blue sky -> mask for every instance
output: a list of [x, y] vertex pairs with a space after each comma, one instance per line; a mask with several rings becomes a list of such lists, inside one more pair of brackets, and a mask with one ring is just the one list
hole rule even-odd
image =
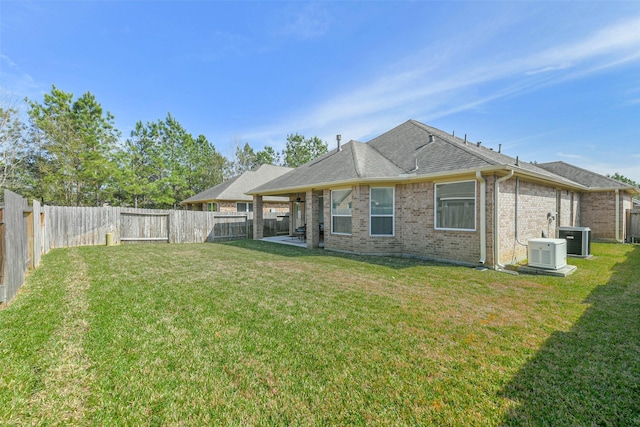
[[504, 153], [523, 160], [542, 162], [560, 160], [604, 174], [620, 173], [640, 183], [640, 2], [527, 1], [301, 2], [130, 1], [1, 1], [0, 6], [0, 87], [3, 95], [40, 101], [53, 85], [78, 97], [89, 90], [112, 115], [125, 138], [138, 121], [156, 121], [171, 113], [193, 136], [204, 134], [223, 155], [232, 156], [236, 145], [247, 142], [257, 150], [268, 144], [282, 150], [288, 134], [298, 132], [308, 137], [318, 136], [334, 148], [336, 134], [341, 134], [343, 143], [351, 139], [366, 141], [411, 118], [495, 148], [500, 144]]

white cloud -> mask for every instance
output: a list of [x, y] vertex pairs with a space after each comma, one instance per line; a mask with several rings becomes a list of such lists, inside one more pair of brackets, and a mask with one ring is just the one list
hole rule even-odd
[[324, 5], [317, 3], [296, 3], [282, 12], [282, 26], [279, 33], [302, 39], [308, 39], [320, 37], [326, 34], [329, 30], [331, 25], [332, 19], [328, 11]]
[[17, 64], [13, 61], [7, 56], [3, 54], [0, 54], [0, 62], [4, 62], [12, 68], [17, 68]]
[[0, 55], [0, 92], [5, 96], [22, 98], [26, 97], [33, 99], [42, 95], [44, 89], [35, 80], [31, 75], [21, 70], [19, 65], [6, 55]]
[[557, 155], [558, 157], [568, 159], [577, 160], [581, 160], [585, 159], [585, 157], [581, 155], [577, 154], [568, 153], [558, 152]]
[[[634, 18], [592, 31], [579, 40], [528, 53], [507, 61], [498, 61], [490, 55], [480, 56], [469, 60], [466, 66], [460, 66], [458, 57], [445, 55], [435, 64], [432, 52], [410, 56], [412, 61], [397, 60], [405, 66], [410, 61], [414, 67], [391, 72], [366, 80], [349, 92], [329, 97], [324, 101], [302, 112], [298, 111], [269, 125], [252, 131], [243, 137], [263, 141], [281, 141], [284, 134], [294, 131], [321, 136], [331, 146], [337, 132], [343, 133], [343, 141], [376, 135], [408, 119], [431, 120], [467, 110], [476, 109], [499, 98], [505, 98], [574, 79], [640, 59], [640, 18]], [[566, 158], [578, 158], [569, 153], [559, 153]], [[423, 57], [423, 63], [416, 63], [416, 57]], [[482, 45], [475, 48], [482, 50]]]
[[[474, 108], [491, 101], [567, 80], [579, 78], [587, 74], [640, 59], [640, 17], [597, 30], [576, 42], [553, 47], [499, 64], [489, 58], [473, 67], [455, 67], [451, 65], [444, 71], [433, 70], [432, 64], [428, 62], [422, 67], [380, 77], [361, 86], [348, 93], [329, 99], [295, 120], [301, 128], [348, 123], [356, 129], [362, 121], [373, 122], [370, 130], [383, 128], [386, 124], [370, 119], [371, 115], [389, 114], [400, 107], [407, 111], [410, 117], [418, 116], [435, 118]], [[476, 91], [479, 86], [490, 83], [503, 82], [502, 86], [486, 94], [460, 98], [459, 93], [472, 88]], [[552, 71], [558, 72], [554, 80], [533, 78], [539, 74], [545, 74]], [[532, 77], [513, 83], [508, 81], [524, 74]], [[560, 73], [564, 70], [571, 70], [571, 73]], [[290, 118], [284, 122], [291, 124]]]
[[552, 66], [546, 66], [542, 68], [537, 70], [529, 71], [525, 72], [525, 75], [533, 75], [547, 73], [555, 71], [564, 70], [571, 67], [572, 65], [571, 63], [567, 62], [561, 64]]
[[628, 163], [622, 164], [611, 162], [596, 162], [585, 161], [575, 165], [602, 175], [611, 175], [615, 173], [618, 173], [637, 182], [640, 182], [640, 165], [636, 165]]

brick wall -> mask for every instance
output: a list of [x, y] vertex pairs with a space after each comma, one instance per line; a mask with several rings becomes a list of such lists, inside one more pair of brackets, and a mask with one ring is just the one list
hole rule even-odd
[[217, 202], [216, 205], [217, 211], [222, 212], [236, 212], [237, 208], [236, 203], [234, 202]]
[[278, 202], [264, 201], [263, 204], [263, 212], [288, 213], [290, 210], [290, 203], [288, 202]]
[[619, 216], [619, 236], [615, 236], [615, 222], [616, 196], [615, 191], [608, 191], [604, 192], [598, 192], [586, 193], [582, 195], [581, 216], [581, 226], [590, 227], [593, 239], [600, 240], [613, 241], [618, 237], [626, 240], [626, 231], [627, 227], [626, 222], [627, 217], [626, 212], [632, 209], [632, 203], [631, 196], [626, 193], [620, 193]]
[[[331, 190], [324, 190], [324, 212], [325, 222], [324, 245], [325, 249], [351, 252], [363, 254], [402, 255], [402, 245], [398, 233], [398, 217], [394, 218], [395, 224], [395, 236], [370, 236], [369, 220], [370, 186], [366, 185], [352, 187], [352, 235], [331, 234]], [[398, 195], [396, 186], [396, 213], [398, 209]]]
[[[555, 188], [548, 186], [519, 179], [517, 185], [515, 177], [500, 183], [499, 222], [500, 233], [499, 246], [499, 260], [501, 264], [514, 263], [528, 257], [526, 245], [529, 239], [542, 237], [543, 233], [548, 237], [555, 238], [558, 221], [556, 214], [558, 210], [558, 195]], [[516, 196], [517, 194], [517, 217], [516, 214]], [[547, 215], [552, 214], [553, 220]], [[516, 184], [518, 189], [516, 194]]]
[[581, 225], [591, 228], [592, 239], [598, 239], [611, 240], [615, 239], [615, 192], [599, 192], [597, 193], [588, 193], [583, 195], [583, 208], [581, 212], [581, 216], [582, 220]]
[[[395, 220], [394, 236], [370, 236], [369, 211], [370, 186], [366, 185], [352, 187], [353, 205], [352, 232], [350, 236], [330, 234], [331, 215], [330, 208], [330, 191], [325, 189], [325, 223], [329, 226], [325, 228], [324, 244], [326, 249], [368, 254], [409, 255], [435, 259], [449, 260], [473, 264], [477, 264], [479, 257], [479, 231], [434, 230], [434, 183], [430, 182], [395, 185]], [[479, 201], [475, 207], [479, 209]]]
[[477, 264], [480, 258], [479, 210], [480, 209], [479, 196], [480, 186], [477, 184], [476, 211], [476, 231], [435, 230], [434, 196], [435, 186], [433, 182], [397, 185], [397, 207], [399, 228], [401, 229], [403, 238], [402, 245], [402, 253], [416, 255], [428, 258], [450, 260], [472, 264]]
[[[353, 206], [352, 235], [331, 235], [331, 190], [324, 190], [324, 210], [325, 224], [324, 244], [326, 249], [367, 254], [411, 255], [433, 259], [441, 259], [477, 265], [480, 258], [480, 183], [476, 187], [476, 231], [436, 230], [434, 226], [434, 193], [435, 185], [432, 181], [395, 185], [395, 236], [370, 237], [369, 220], [369, 185], [352, 186]], [[506, 264], [517, 262], [527, 258], [527, 244], [529, 239], [542, 237], [543, 234], [551, 238], [557, 237], [557, 226], [587, 226], [592, 228], [594, 238], [614, 238], [614, 222], [615, 204], [614, 193], [580, 193], [564, 190], [559, 190], [555, 187], [518, 179], [516, 195], [516, 177], [500, 183], [499, 219], [499, 263]], [[486, 176], [486, 265], [494, 265], [494, 189], [497, 176]], [[626, 229], [626, 210], [631, 208], [631, 198], [624, 193], [620, 208], [620, 225], [621, 233]]]
[[[272, 212], [272, 209], [274, 209], [276, 213], [285, 213], [289, 212], [290, 208], [290, 204], [286, 202], [275, 202], [263, 201], [263, 213]], [[223, 201], [216, 204], [217, 210], [220, 212], [237, 212], [237, 207], [236, 202]]]
[[580, 204], [581, 194], [566, 190], [558, 190], [558, 204], [559, 208], [558, 215], [558, 226], [565, 226], [570, 227], [579, 226], [580, 222]]

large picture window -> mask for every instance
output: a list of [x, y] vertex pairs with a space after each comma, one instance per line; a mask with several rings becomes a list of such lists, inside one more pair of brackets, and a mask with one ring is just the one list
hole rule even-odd
[[253, 203], [251, 202], [237, 202], [237, 212], [253, 212]]
[[370, 188], [370, 234], [373, 236], [394, 236], [394, 187], [385, 187], [383, 188]]
[[454, 183], [436, 184], [435, 189], [435, 223], [437, 229], [475, 230], [476, 181], [464, 181]]
[[332, 227], [331, 232], [335, 234], [352, 234], [352, 228], [351, 224], [352, 216], [352, 189], [346, 190], [335, 190], [331, 191], [331, 211]]

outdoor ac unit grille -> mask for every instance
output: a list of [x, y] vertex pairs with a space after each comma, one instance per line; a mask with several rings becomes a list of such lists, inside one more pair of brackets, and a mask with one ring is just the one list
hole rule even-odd
[[567, 241], [567, 254], [570, 255], [581, 256], [586, 257], [590, 255], [591, 237], [590, 228], [586, 227], [559, 227], [559, 237]]
[[567, 242], [563, 239], [553, 239], [542, 238], [538, 239], [530, 239], [528, 243], [529, 253], [528, 252], [529, 262], [528, 261], [529, 266], [550, 269], [559, 269], [566, 266], [566, 252]]

